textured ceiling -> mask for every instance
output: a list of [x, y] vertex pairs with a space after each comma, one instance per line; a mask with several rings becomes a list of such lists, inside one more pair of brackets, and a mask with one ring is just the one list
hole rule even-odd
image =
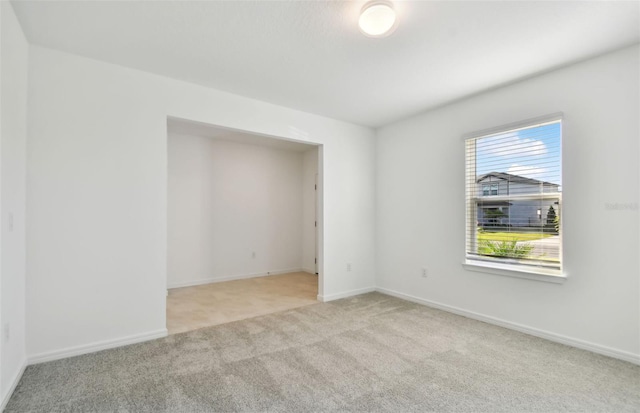
[[14, 1], [13, 5], [28, 39], [33, 43], [121, 65], [140, 69], [281, 105], [373, 127], [377, 127], [424, 110], [550, 69], [636, 43], [640, 40], [640, 11], [638, 2], [489, 2], [481, 1], [465, 2], [395, 1], [399, 16], [398, 29], [389, 37], [381, 39], [367, 38], [359, 33], [356, 20], [363, 1], [208, 1], [74, 1]]

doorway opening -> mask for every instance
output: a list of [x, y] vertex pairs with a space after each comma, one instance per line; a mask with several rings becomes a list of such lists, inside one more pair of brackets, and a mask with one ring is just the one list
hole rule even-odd
[[321, 248], [322, 226], [321, 202], [322, 196], [322, 146], [317, 144], [262, 135], [170, 117], [167, 124], [167, 150], [168, 160], [167, 197], [167, 330], [172, 334], [290, 309], [315, 303], [322, 290], [322, 252]]

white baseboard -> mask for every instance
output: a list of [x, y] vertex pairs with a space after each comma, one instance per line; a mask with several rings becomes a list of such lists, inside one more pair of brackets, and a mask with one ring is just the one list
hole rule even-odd
[[289, 269], [276, 270], [265, 272], [245, 274], [221, 277], [198, 279], [184, 282], [180, 282], [168, 284], [168, 289], [180, 288], [201, 285], [236, 280], [269, 276], [274, 275], [304, 271], [304, 269], [298, 267]]
[[307, 268], [302, 268], [302, 270], [300, 271], [304, 272], [314, 275], [316, 275], [316, 271], [315, 269]]
[[64, 349], [45, 352], [28, 357], [28, 364], [31, 365], [56, 360], [80, 355], [137, 343], [165, 337], [169, 334], [166, 328], [150, 332], [114, 339], [96, 342], [84, 345], [69, 347]]
[[516, 323], [452, 306], [420, 298], [385, 288], [377, 287], [376, 291], [385, 294], [452, 313], [491, 324], [499, 326], [570, 346], [640, 365], [640, 355], [577, 339]]
[[340, 293], [325, 295], [318, 295], [317, 297], [318, 301], [327, 302], [339, 299], [345, 298], [362, 294], [371, 292], [376, 291], [376, 287], [367, 287], [365, 288], [357, 289], [344, 292]]
[[0, 406], [0, 412], [3, 412], [7, 404], [18, 384], [27, 366], [27, 362], [26, 358], [23, 362], [21, 367], [13, 379], [9, 388], [6, 393], [3, 397]]

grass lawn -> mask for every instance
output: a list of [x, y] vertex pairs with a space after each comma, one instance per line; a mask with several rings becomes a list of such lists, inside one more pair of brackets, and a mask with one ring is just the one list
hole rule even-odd
[[525, 232], [485, 232], [481, 233], [477, 233], [478, 241], [513, 241], [514, 239], [518, 241], [531, 241], [540, 239], [547, 238], [554, 234], [543, 233]]

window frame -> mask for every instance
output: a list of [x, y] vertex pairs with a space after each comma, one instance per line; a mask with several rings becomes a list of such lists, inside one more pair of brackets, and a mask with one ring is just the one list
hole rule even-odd
[[[477, 208], [476, 201], [479, 194], [469, 194], [470, 188], [478, 188], [469, 182], [471, 176], [476, 177], [475, 170], [476, 166], [475, 149], [472, 154], [468, 151], [470, 141], [475, 145], [477, 139], [495, 134], [533, 127], [546, 123], [560, 122], [561, 134], [560, 164], [561, 170], [564, 162], [562, 147], [563, 147], [565, 122], [563, 113], [559, 112], [553, 114], [482, 130], [463, 135], [465, 167], [465, 183], [464, 187], [465, 205], [465, 232], [464, 236], [465, 242], [463, 267], [470, 271], [486, 273], [556, 283], [562, 283], [569, 277], [565, 271], [563, 251], [563, 242], [564, 236], [563, 225], [564, 219], [560, 219], [559, 240], [559, 268], [552, 268], [505, 261], [500, 261], [495, 259], [483, 260], [471, 258], [468, 252], [472, 250], [472, 239], [477, 239]], [[562, 206], [562, 193], [559, 193], [558, 202], [564, 213]], [[482, 196], [493, 196], [484, 194], [484, 186], [481, 192]], [[540, 199], [540, 194], [534, 196]], [[472, 164], [473, 171], [469, 171]], [[473, 159], [469, 159], [472, 155]]]

